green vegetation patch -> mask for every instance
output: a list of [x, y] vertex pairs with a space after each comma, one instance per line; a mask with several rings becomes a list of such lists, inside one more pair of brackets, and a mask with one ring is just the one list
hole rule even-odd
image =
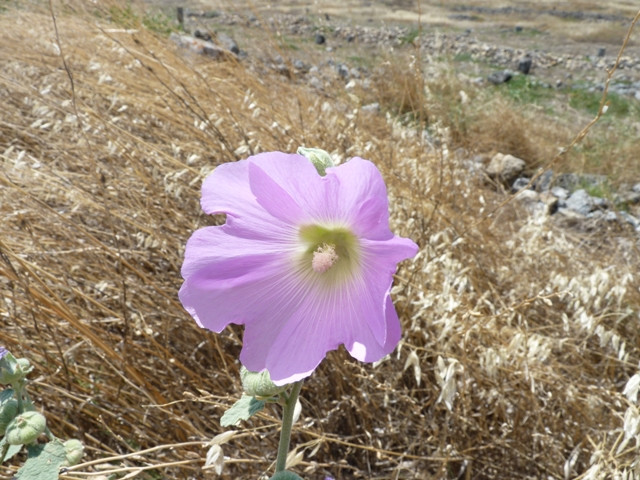
[[116, 24], [128, 29], [137, 28], [141, 25], [145, 28], [156, 33], [167, 36], [172, 32], [180, 30], [176, 20], [175, 20], [162, 11], [146, 12], [141, 15], [132, 8], [131, 4], [124, 6], [112, 6], [109, 11], [111, 21]]
[[524, 104], [540, 104], [548, 101], [554, 97], [555, 93], [548, 85], [543, 84], [529, 76], [521, 75], [515, 75], [512, 79], [505, 84], [505, 91], [507, 96], [519, 103]]
[[[602, 98], [602, 92], [598, 92], [590, 91], [585, 88], [577, 88], [569, 91], [569, 105], [574, 108], [584, 110], [593, 115], [597, 114]], [[636, 100], [613, 93], [608, 93], [607, 98], [608, 108], [606, 114], [616, 116], [632, 116], [640, 118], [640, 109]]]
[[411, 44], [420, 36], [421, 30], [421, 29], [413, 27], [403, 35], [400, 39], [401, 44]]

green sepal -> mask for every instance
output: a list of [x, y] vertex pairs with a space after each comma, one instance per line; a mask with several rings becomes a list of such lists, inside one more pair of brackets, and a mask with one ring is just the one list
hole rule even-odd
[[271, 380], [269, 372], [266, 369], [261, 372], [251, 372], [242, 366], [240, 371], [241, 379], [245, 393], [260, 400], [267, 400], [271, 397], [276, 396], [283, 392], [287, 389], [288, 385], [280, 386], [275, 385]]
[[247, 395], [243, 395], [240, 400], [239, 400], [222, 415], [220, 422], [223, 427], [235, 425], [242, 420], [246, 420], [263, 409], [266, 402]]
[[18, 471], [15, 478], [23, 480], [58, 480], [60, 467], [66, 461], [66, 450], [64, 445], [60, 440], [56, 439], [45, 444], [28, 445], [28, 457], [24, 464]]
[[322, 176], [326, 176], [326, 169], [335, 166], [335, 164], [329, 153], [321, 149], [317, 148], [312, 148], [300, 147], [296, 150], [298, 154], [303, 156], [310, 160], [318, 172]]
[[302, 480], [302, 477], [301, 477], [294, 473], [289, 471], [281, 471], [272, 476], [269, 480]]

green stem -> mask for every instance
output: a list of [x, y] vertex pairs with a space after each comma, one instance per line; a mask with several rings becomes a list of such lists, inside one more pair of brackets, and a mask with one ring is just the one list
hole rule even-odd
[[14, 391], [14, 395], [17, 401], [18, 409], [18, 414], [24, 413], [24, 404], [23, 395], [24, 385], [24, 381], [25, 380], [21, 379], [11, 385]]
[[289, 395], [286, 400], [283, 411], [282, 427], [281, 430], [276, 463], [276, 473], [286, 470], [286, 461], [289, 449], [295, 407], [302, 385], [302, 380], [293, 384], [293, 387]]

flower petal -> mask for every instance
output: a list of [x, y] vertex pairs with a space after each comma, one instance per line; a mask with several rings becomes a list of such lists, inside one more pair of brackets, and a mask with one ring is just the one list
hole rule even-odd
[[240, 359], [248, 369], [258, 371], [267, 368], [274, 383], [282, 385], [306, 376], [317, 367], [328, 351], [336, 350], [342, 343], [356, 359], [370, 362], [379, 360], [393, 350], [400, 338], [400, 324], [389, 294], [397, 262], [415, 254], [417, 246], [408, 239], [395, 237], [389, 241], [367, 241], [364, 246], [362, 270], [349, 282], [338, 288], [327, 289], [323, 283], [313, 281], [314, 273], [300, 274], [298, 282], [292, 281], [286, 293], [289, 302], [281, 304], [278, 332], [271, 329], [268, 322], [251, 322], [246, 325]]
[[270, 238], [270, 233], [276, 233], [282, 223], [279, 219], [274, 217], [257, 201], [255, 193], [251, 189], [249, 177], [250, 166], [263, 160], [279, 163], [291, 156], [278, 152], [255, 155], [248, 159], [220, 165], [205, 179], [202, 188], [201, 206], [206, 213], [211, 214], [222, 213], [227, 214], [226, 225], [235, 227], [235, 234], [249, 238]]
[[401, 326], [394, 306], [390, 295], [387, 295], [384, 308], [386, 332], [385, 341], [381, 344], [373, 337], [370, 329], [361, 329], [357, 331], [352, 343], [344, 343], [347, 350], [355, 359], [365, 362], [374, 362], [379, 360], [393, 351], [401, 338]]
[[252, 157], [252, 164], [249, 170], [251, 189], [257, 200], [270, 214], [286, 222], [295, 223], [317, 219], [327, 201], [327, 193], [324, 183], [326, 177], [321, 177], [311, 162], [303, 156], [295, 154], [277, 156], [277, 162], [268, 156], [260, 156]]
[[[247, 262], [247, 258], [291, 251], [294, 246], [297, 232], [293, 229], [289, 229], [289, 238], [286, 234], [279, 238], [274, 236], [266, 241], [261, 239], [247, 238], [235, 235], [236, 229], [227, 225], [206, 227], [196, 230], [188, 240], [185, 250], [185, 257], [181, 272], [182, 276], [186, 279], [202, 269], [211, 267], [220, 268], [221, 262], [234, 262], [218, 274], [229, 278], [234, 276], [236, 272], [241, 273], [243, 269], [251, 268], [252, 264]], [[288, 230], [282, 226], [283, 231]]]
[[362, 237], [381, 240], [390, 238], [392, 234], [389, 228], [388, 200], [385, 183], [379, 171], [372, 162], [355, 157], [340, 166], [327, 169], [327, 178], [335, 177], [336, 181], [331, 193], [327, 192], [327, 197], [333, 200], [327, 207], [329, 215], [346, 220], [357, 235]]
[[[227, 226], [220, 227], [207, 227], [196, 231], [188, 241], [182, 271], [185, 281], [179, 292], [179, 297], [183, 305], [196, 320], [200, 326], [219, 332], [232, 322], [240, 324], [269, 315], [278, 318], [278, 303], [277, 298], [282, 296], [282, 289], [287, 287], [287, 276], [293, 262], [295, 244], [283, 242], [261, 241], [231, 235]], [[269, 312], [267, 306], [273, 307], [273, 311]]]

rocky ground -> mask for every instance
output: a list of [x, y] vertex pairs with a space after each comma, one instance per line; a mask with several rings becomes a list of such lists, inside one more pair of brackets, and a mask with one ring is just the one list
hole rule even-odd
[[[258, 5], [235, 2], [230, 10], [228, 2], [202, 1], [193, 0], [182, 4], [188, 13], [187, 20], [190, 29], [218, 29], [222, 26], [244, 29], [237, 40], [240, 49], [251, 53], [251, 39], [256, 37], [257, 32], [266, 30], [308, 41], [318, 41], [322, 35], [328, 59], [340, 57], [340, 51], [356, 51], [361, 48], [393, 48], [411, 43], [419, 46], [424, 56], [445, 56], [462, 62], [472, 71], [479, 71], [478, 63], [488, 67], [516, 70], [524, 56], [531, 59], [530, 73], [553, 88], [574, 84], [596, 90], [602, 88], [607, 69], [613, 66], [621, 44], [635, 12], [631, 7], [609, 2], [606, 8], [596, 4], [589, 10], [579, 10], [570, 2], [515, 2], [510, 6], [492, 6], [492, 2], [449, 2], [444, 6], [439, 2], [384, 1], [368, 2], [348, 0], [337, 6], [333, 2], [320, 1], [308, 6], [303, 2], [262, 3]], [[610, 91], [640, 99], [640, 41], [636, 31], [621, 59]], [[164, 0], [147, 0], [154, 6], [162, 6], [167, 12], [175, 7], [175, 3]]]
[[[611, 44], [602, 33], [587, 41], [576, 42], [544, 23], [545, 19], [564, 22], [588, 32], [595, 24], [602, 31], [617, 30], [621, 40], [632, 18], [620, 11], [583, 11], [535, 6], [492, 7], [473, 5], [451, 5], [448, 12], [420, 17], [428, 20], [423, 25], [399, 20], [403, 17], [392, 7], [380, 3], [368, 11], [370, 15], [358, 16], [356, 10], [328, 8], [316, 12], [293, 5], [263, 10], [214, 8], [199, 4], [183, 7], [184, 36], [174, 35], [174, 39], [183, 46], [216, 57], [230, 53], [260, 69], [271, 69], [304, 82], [320, 91], [325, 91], [342, 82], [347, 90], [357, 85], [367, 87], [376, 52], [397, 49], [419, 49], [423, 61], [454, 59], [458, 69], [466, 72], [474, 83], [490, 85], [507, 81], [514, 75], [527, 74], [549, 89], [578, 88], [594, 91], [602, 91], [606, 73], [614, 64], [621, 44]], [[525, 163], [493, 158], [476, 158], [477, 167], [509, 190], [516, 191], [524, 187], [527, 191], [518, 196], [533, 211], [558, 212], [573, 220], [581, 216], [598, 223], [623, 223], [640, 233], [640, 179], [634, 179], [608, 200], [587, 194], [607, 182], [602, 176], [568, 174], [552, 179], [554, 173], [549, 171], [533, 182], [523, 174]], [[640, 102], [640, 55], [634, 43], [635, 35], [622, 56], [609, 91]], [[264, 32], [271, 36], [273, 48], [264, 48]], [[380, 107], [376, 102], [362, 106], [364, 110], [378, 111]], [[479, 19], [495, 18], [491, 25]], [[613, 212], [619, 205], [625, 205], [624, 210]], [[411, 12], [401, 10], [406, 18]]]

